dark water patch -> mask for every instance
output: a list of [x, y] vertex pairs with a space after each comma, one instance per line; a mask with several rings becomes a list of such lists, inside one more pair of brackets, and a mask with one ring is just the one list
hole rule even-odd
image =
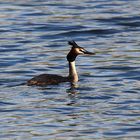
[[118, 130], [121, 131], [122, 131], [127, 133], [132, 132], [140, 131], [140, 127], [133, 127], [131, 128], [123, 128]]
[[116, 17], [108, 18], [94, 19], [101, 22], [111, 23], [124, 26], [136, 27], [140, 27], [140, 21], [139, 23], [140, 17], [140, 16], [134, 16], [130, 17]]
[[120, 136], [121, 135], [125, 135], [125, 133], [119, 130], [112, 130], [114, 131], [106, 132], [102, 133], [107, 136], [114, 137], [118, 137], [118, 134]]
[[4, 45], [0, 46], [1, 47], [0, 52], [1, 53], [9, 53], [10, 56], [10, 53], [17, 52], [26, 51], [27, 49], [26, 48], [22, 48], [21, 45], [22, 44], [18, 44], [18, 40], [15, 44], [9, 45], [11, 44], [7, 45]]
[[[22, 63], [29, 62], [31, 61], [25, 58], [26, 59], [17, 58], [13, 58], [15, 59], [2, 61], [0, 63], [2, 69], [4, 67], [17, 65], [18, 63], [21, 64]], [[5, 57], [5, 59], [6, 59], [6, 58]]]
[[71, 6], [71, 4], [63, 3], [59, 2], [56, 2], [52, 3], [47, 3], [48, 6], [56, 6], [57, 8], [57, 5], [60, 9], [60, 7]]
[[84, 34], [82, 35], [86, 34], [85, 35], [89, 34], [90, 36], [90, 34], [94, 35], [92, 34], [101, 35], [112, 34], [117, 33], [120, 31], [113, 29], [94, 29], [90, 30], [85, 30], [77, 31], [73, 31], [59, 34], [63, 36], [64, 35], [77, 35]]
[[12, 62], [8, 63], [10, 62], [0, 62], [1, 68], [4, 67], [11, 66], [15, 64], [14, 62], [10, 63]]
[[26, 39], [28, 40], [24, 39], [25, 40], [21, 39], [20, 41], [17, 41], [17, 43], [28, 44], [37, 42], [39, 41], [31, 40]]
[[[102, 8], [104, 9], [112, 7], [116, 7], [119, 6], [117, 7], [121, 6], [121, 3], [102, 3], [98, 4], [94, 7], [99, 8], [103, 9]], [[112, 11], [112, 13], [114, 12], [116, 11]]]
[[123, 44], [128, 43], [132, 43], [132, 41], [130, 40], [118, 40], [120, 41], [115, 41], [116, 44]]
[[[111, 78], [106, 80], [106, 82], [112, 82], [112, 86], [117, 86], [115, 87], [119, 86], [117, 87], [122, 86], [123, 86], [123, 84], [118, 82], [122, 81], [122, 79], [118, 77], [118, 74], [117, 74], [113, 76], [111, 75], [112, 76], [108, 76], [106, 77], [111, 77]], [[105, 77], [103, 76], [101, 76], [101, 77]], [[97, 75], [97, 77], [98, 77], [98, 76]], [[116, 82], [116, 83], [115, 84], [115, 82]], [[99, 76], [99, 77], [100, 77], [100, 76]]]
[[51, 108], [51, 110], [57, 112], [61, 112], [63, 114], [70, 114], [72, 110], [74, 112], [75, 112], [79, 109], [78, 108], [71, 106], [67, 106], [65, 107], [61, 107]]
[[119, 25], [132, 27], [140, 27], [140, 22], [138, 21], [134, 22], [121, 22], [117, 24]]
[[[120, 87], [124, 85], [120, 83], [116, 83], [118, 84], [112, 84], [112, 86], [116, 87]], [[111, 82], [118, 81], [122, 81], [120, 80], [116, 79], [118, 80], [112, 79], [114, 80], [107, 80], [107, 81]]]
[[[140, 76], [140, 71], [132, 70], [134, 71], [128, 71], [124, 73], [123, 74], [122, 76], [126, 78], [126, 79], [130, 79], [139, 80], [140, 78], [139, 74]], [[120, 76], [121, 76], [122, 75], [120, 75]]]
[[[105, 75], [95, 75], [91, 76], [95, 79], [96, 78], [114, 78], [119, 77], [119, 74], [107, 74], [109, 75], [103, 74]], [[121, 81], [119, 79], [115, 79], [117, 80], [113, 80], [116, 81]], [[110, 79], [109, 81], [111, 81]]]
[[21, 56], [21, 59], [18, 55], [15, 57], [11, 58], [9, 57], [8, 59], [8, 56], [4, 58], [0, 59], [4, 61], [2, 62], [7, 62], [14, 61], [27, 62], [25, 61], [30, 62], [30, 59], [28, 58], [22, 58]]
[[107, 18], [103, 18], [99, 19], [101, 18], [95, 20], [97, 20], [105, 21], [106, 22], [111, 22], [109, 21], [113, 22], [111, 21], [115, 22], [120, 21], [118, 22], [123, 21], [123, 22], [126, 21], [130, 21], [128, 22], [136, 20], [140, 20], [140, 16], [131, 16], [129, 17], [115, 17]]
[[[64, 47], [60, 44], [54, 44], [56, 43], [52, 44], [43, 46], [47, 48], [52, 48], [53, 51], [53, 48], [59, 48]], [[56, 42], [58, 43], [57, 40]]]
[[16, 105], [16, 103], [6, 102], [0, 101], [0, 106], [11, 105]]
[[30, 110], [22, 109], [0, 109], [0, 112], [30, 112]]
[[0, 50], [0, 53], [6, 52], [10, 52], [8, 53], [13, 52], [19, 52], [24, 49], [18, 48], [20, 49], [16, 48], [18, 49], [10, 48], [12, 49], [8, 48], [10, 49], [4, 49]]
[[106, 66], [102, 67], [95, 67], [94, 69], [108, 70], [119, 70], [124, 71], [122, 70], [126, 71], [130, 71], [138, 69], [140, 69], [140, 67], [136, 67], [126, 66]]
[[128, 110], [126, 111], [130, 110], [134, 110], [132, 109], [127, 105], [123, 105], [123, 106], [113, 108], [114, 112], [116, 110]]
[[126, 79], [138, 80], [139, 81], [140, 80], [140, 76], [133, 76], [131, 77], [126, 77]]
[[[75, 89], [82, 91], [94, 91], [95, 88], [91, 87], [78, 87]], [[80, 79], [80, 81], [81, 81], [81, 80]]]
[[[22, 33], [26, 32], [30, 32], [29, 33], [36, 31], [33, 29], [33, 26], [32, 28], [28, 27], [21, 27], [17, 28], [14, 28], [10, 31], [15, 32], [24, 32]], [[21, 24], [20, 26], [22, 26]], [[15, 40], [16, 40], [16, 39], [15, 38]], [[20, 40], [20, 39], [19, 38], [19, 40]]]
[[63, 125], [53, 124], [45, 124], [38, 126], [33, 126], [36, 127], [45, 127], [58, 129], [57, 128], [63, 127]]
[[[111, 137], [117, 137], [118, 135], [123, 135], [123, 136], [126, 135], [128, 133], [130, 134], [130, 133], [136, 132], [136, 131], [139, 131], [140, 129], [139, 127], [132, 127], [132, 128], [122, 128], [122, 129], [116, 129], [116, 130], [113, 130], [109, 132], [105, 132], [104, 135], [107, 135]], [[132, 139], [136, 139], [134, 138], [135, 136], [134, 135]], [[130, 139], [131, 139], [131, 138]]]
[[50, 69], [54, 69], [57, 70], [55, 69], [59, 70], [63, 70], [64, 69], [63, 65], [61, 66], [62, 65], [58, 66], [48, 67]]
[[[51, 6], [52, 7], [58, 7], [60, 9], [73, 10], [77, 9], [75, 10], [79, 11], [77, 10], [83, 10], [84, 7], [84, 9], [88, 8], [83, 5], [78, 4], [74, 4], [73, 2], [68, 4], [66, 3], [61, 3], [57, 2], [55, 3], [48, 3], [47, 5]], [[74, 15], [76, 14], [75, 12]], [[90, 6], [89, 5], [89, 7], [90, 7]], [[79, 14], [78, 13], [78, 15], [79, 15]]]
[[4, 29], [0, 29], [0, 33], [5, 33], [10, 31], [7, 29], [8, 30]]
[[[37, 89], [41, 90], [41, 93], [45, 95], [48, 95], [49, 96], [49, 95], [54, 95], [54, 96], [57, 96], [58, 93], [59, 92], [55, 91], [56, 90], [56, 87], [55, 86], [54, 87], [51, 87], [51, 86], [37, 87]], [[59, 99], [55, 101], [58, 101]], [[52, 100], [54, 100], [52, 99]], [[62, 100], [64, 100], [62, 99]], [[54, 91], [53, 91], [54, 90]], [[50, 99], [51, 100], [51, 99]], [[61, 99], [60, 99], [61, 100]]]
[[0, 72], [0, 73], [7, 74], [18, 74], [16, 75], [21, 74], [27, 74], [28, 73], [29, 74], [33, 72], [29, 70], [8, 70], [10, 71], [6, 71]]
[[[8, 87], [13, 87], [21, 85], [25, 85], [26, 81], [25, 82], [25, 78], [21, 79], [20, 78], [18, 79], [15, 75], [15, 80], [13, 77], [13, 79], [7, 76], [8, 77], [4, 76], [6, 77], [2, 79], [0, 79], [0, 85], [2, 85]], [[15, 92], [15, 91], [14, 90], [14, 92]]]
[[[125, 79], [139, 80], [140, 80], [140, 75], [139, 77], [140, 71], [133, 71], [129, 70], [131, 71], [121, 70], [121, 73], [116, 74], [112, 75], [111, 74], [109, 75], [105, 75], [93, 76], [96, 77], [106, 77], [104, 76], [109, 77], [113, 77], [111, 78], [115, 77], [117, 77], [120, 78], [118, 77]], [[110, 81], [112, 80], [107, 80]], [[119, 69], [119, 71], [120, 71], [120, 70]]]
[[126, 90], [122, 92], [127, 93], [131, 93], [134, 94], [132, 93], [137, 94], [138, 92], [139, 91], [130, 90]]
[[81, 130], [80, 133], [86, 135], [94, 134], [98, 132], [97, 131], [92, 129], [87, 129], [89, 130]]
[[[34, 71], [37, 71], [40, 72], [38, 71], [43, 72], [41, 71], [45, 72], [49, 71], [49, 67], [46, 68], [44, 65], [44, 68], [39, 68], [41, 67], [35, 68], [31, 68], [33, 67], [29, 68]], [[53, 67], [52, 68], [53, 70]]]
[[[140, 75], [139, 67], [133, 67], [125, 66], [127, 67], [119, 66], [110, 66], [108, 67], [95, 67], [94, 69], [104, 70], [104, 74], [105, 75], [94, 75], [94, 77], [113, 77], [111, 78], [116, 77], [120, 77], [126, 79], [130, 79], [139, 80], [140, 78], [139, 74]], [[115, 71], [115, 73], [112, 75], [111, 73], [108, 75], [105, 74], [105, 72], [112, 72]], [[109, 79], [108, 81], [113, 81], [113, 79]], [[118, 70], [119, 73], [117, 73]], [[115, 81], [117, 80], [115, 79], [114, 79]]]
[[[11, 48], [13, 49], [14, 47], [14, 49], [18, 47], [20, 47], [20, 45], [18, 44], [14, 44], [10, 45], [1, 45], [0, 48], [1, 46], [3, 52], [3, 48], [7, 48], [5, 49], [9, 48], [7, 49]], [[7, 51], [8, 51], [9, 50], [7, 50]]]
[[58, 31], [65, 31], [68, 30], [66, 31], [70, 30], [74, 30], [86, 28], [87, 27], [82, 26], [78, 25], [80, 26], [73, 25], [75, 26], [69, 25], [71, 26], [66, 26], [58, 24], [59, 25], [49, 24], [45, 24], [47, 25], [37, 26], [39, 27], [34, 27], [35, 30], [44, 31], [49, 31], [47, 30], [51, 31], [55, 31], [53, 30]]
[[43, 16], [49, 15], [47, 13], [39, 12], [34, 12], [32, 13], [28, 13], [21, 15], [23, 16], [27, 17], [25, 16], [32, 16], [30, 17], [35, 16], [40, 16], [38, 17]]
[[81, 99], [85, 99], [88, 100], [86, 99], [91, 100], [107, 100], [113, 98], [112, 96], [105, 96], [101, 95], [103, 96], [83, 96], [78, 98]]
[[43, 4], [34, 2], [35, 3], [29, 2], [30, 3], [22, 2], [21, 3], [17, 3], [16, 6], [27, 7], [36, 7], [43, 6]]
[[139, 100], [135, 100], [131, 99], [133, 100], [129, 100], [118, 102], [120, 101], [116, 102], [110, 102], [108, 103], [115, 104], [124, 104], [122, 105], [129, 104], [127, 105], [131, 104], [135, 104], [140, 103], [140, 101]]
[[61, 37], [72, 37], [81, 36], [85, 36], [89, 35], [87, 36], [93, 35], [100, 36], [105, 35], [109, 35], [121, 32], [121, 31], [113, 29], [96, 29], [92, 30], [87, 30], [73, 31], [65, 32], [53, 35], [44, 35], [39, 37], [42, 39], [51, 39], [52, 38], [57, 39]]

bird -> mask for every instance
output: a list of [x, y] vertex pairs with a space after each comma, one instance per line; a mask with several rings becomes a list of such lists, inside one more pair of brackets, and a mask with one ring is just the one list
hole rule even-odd
[[34, 86], [32, 85], [39, 86], [56, 85], [63, 82], [71, 82], [69, 83], [73, 84], [78, 82], [78, 76], [75, 64], [75, 61], [78, 55], [85, 54], [91, 55], [95, 55], [95, 52], [90, 52], [85, 49], [84, 48], [79, 46], [75, 41], [71, 40], [72, 41], [68, 41], [68, 44], [72, 46], [69, 52], [66, 57], [69, 65], [68, 64], [69, 68], [69, 75], [67, 76], [66, 77], [54, 74], [41, 74], [32, 78], [33, 79], [28, 80], [27, 83], [28, 86]]

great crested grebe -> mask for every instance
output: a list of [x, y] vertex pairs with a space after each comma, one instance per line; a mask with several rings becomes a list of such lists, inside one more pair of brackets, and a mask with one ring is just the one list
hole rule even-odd
[[73, 47], [71, 49], [67, 56], [67, 60], [69, 63], [69, 75], [66, 77], [61, 76], [53, 74], [43, 74], [36, 76], [28, 81], [27, 80], [27, 85], [31, 86], [32, 85], [43, 86], [47, 85], [51, 85], [58, 84], [64, 82], [71, 82], [72, 84], [78, 82], [78, 76], [75, 65], [75, 60], [78, 55], [83, 54], [96, 54], [91, 52], [90, 52], [86, 50], [82, 47], [78, 46], [75, 42], [76, 41], [70, 41], [67, 43]]

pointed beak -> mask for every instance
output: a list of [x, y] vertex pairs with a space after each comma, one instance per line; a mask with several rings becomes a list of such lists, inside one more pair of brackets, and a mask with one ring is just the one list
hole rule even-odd
[[90, 52], [85, 50], [84, 53], [84, 54], [95, 55], [95, 52]]

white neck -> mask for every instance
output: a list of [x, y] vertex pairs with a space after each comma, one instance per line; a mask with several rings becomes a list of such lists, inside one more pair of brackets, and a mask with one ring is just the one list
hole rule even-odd
[[75, 65], [75, 61], [71, 62], [69, 62], [69, 78], [70, 78], [72, 83], [78, 82], [78, 76]]

